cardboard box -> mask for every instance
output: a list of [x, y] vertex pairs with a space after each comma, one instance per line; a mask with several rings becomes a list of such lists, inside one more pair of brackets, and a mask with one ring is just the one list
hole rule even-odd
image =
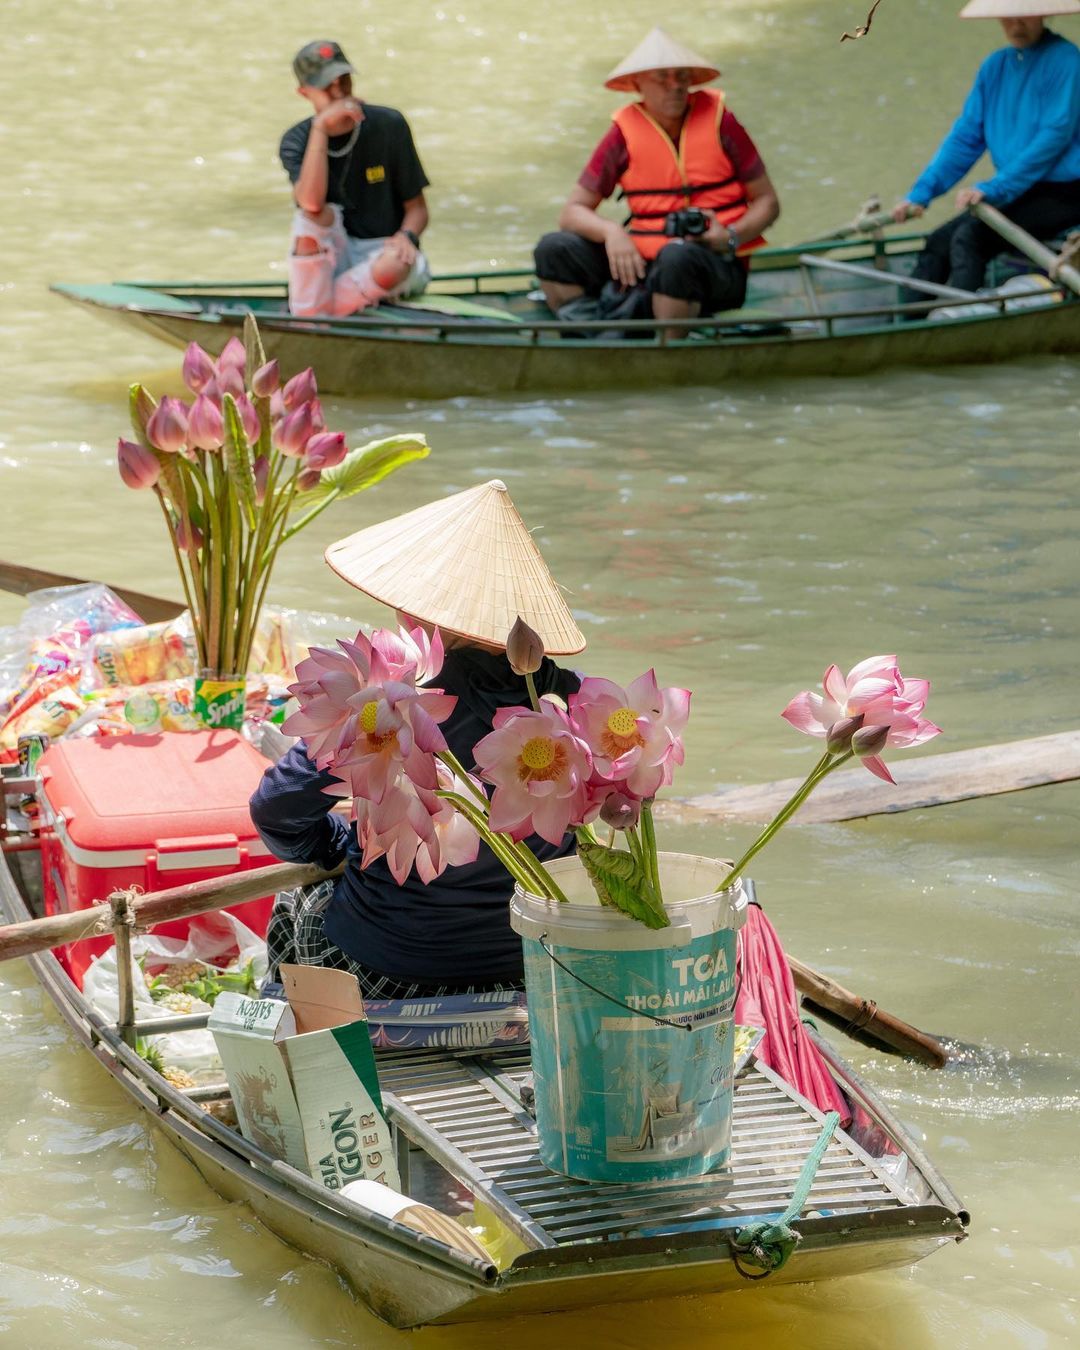
[[335, 1191], [357, 1179], [372, 1179], [397, 1190], [400, 1186], [390, 1130], [385, 1118], [369, 1030], [357, 981], [350, 973], [314, 967], [284, 965], [280, 971], [289, 1002], [250, 999], [234, 993], [219, 995], [209, 1021], [232, 1093], [242, 1133], [249, 1140]]

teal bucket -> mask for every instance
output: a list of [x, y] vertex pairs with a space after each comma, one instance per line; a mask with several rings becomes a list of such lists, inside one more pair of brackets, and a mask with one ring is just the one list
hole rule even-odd
[[580, 1180], [618, 1183], [699, 1176], [724, 1165], [730, 1156], [733, 1083], [736, 932], [745, 920], [746, 900], [740, 884], [728, 892], [714, 889], [725, 868], [719, 861], [691, 855], [659, 854], [661, 882], [671, 925], [656, 931], [601, 903], [579, 861], [571, 857], [546, 865], [570, 901], [563, 904], [516, 889], [511, 905], [511, 924], [523, 941], [540, 1157], [548, 1168]]

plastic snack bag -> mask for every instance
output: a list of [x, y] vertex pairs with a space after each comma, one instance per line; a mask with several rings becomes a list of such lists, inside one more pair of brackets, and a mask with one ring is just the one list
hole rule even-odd
[[195, 674], [195, 650], [190, 618], [186, 612], [177, 619], [163, 623], [110, 631], [96, 635], [89, 642], [83, 680], [84, 688], [141, 685], [182, 678]]

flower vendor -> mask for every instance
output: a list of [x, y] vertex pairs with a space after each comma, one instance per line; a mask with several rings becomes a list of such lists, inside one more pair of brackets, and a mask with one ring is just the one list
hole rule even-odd
[[[345, 968], [356, 975], [366, 998], [410, 998], [521, 987], [522, 945], [509, 926], [510, 875], [450, 804], [436, 796], [440, 782], [400, 788], [396, 766], [428, 762], [431, 736], [440, 732], [466, 771], [473, 771], [473, 747], [494, 728], [499, 710], [529, 703], [526, 669], [538, 693], [567, 698], [579, 688], [579, 677], [536, 652], [507, 653], [507, 637], [519, 617], [538, 635], [545, 651], [565, 656], [583, 650], [586, 642], [503, 484], [495, 480], [359, 531], [327, 549], [327, 561], [344, 580], [397, 611], [402, 633], [339, 643], [339, 651], [315, 651], [296, 670], [303, 709], [287, 726], [303, 738], [267, 772], [251, 803], [253, 821], [270, 850], [280, 859], [346, 867], [336, 881], [278, 895], [267, 935], [271, 978], [282, 961]], [[533, 834], [526, 842], [538, 858], [550, 859], [573, 851], [573, 833], [558, 825], [560, 806], [576, 788], [561, 782], [558, 749], [539, 738], [522, 752], [552, 789], [548, 839]], [[336, 799], [362, 796], [365, 805], [350, 824], [333, 809]], [[345, 770], [339, 761], [342, 743], [350, 746]], [[338, 754], [337, 775], [325, 767]]]

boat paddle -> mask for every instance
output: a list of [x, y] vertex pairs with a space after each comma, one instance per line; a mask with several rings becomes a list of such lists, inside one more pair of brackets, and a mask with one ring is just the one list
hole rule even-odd
[[[16, 595], [25, 595], [40, 589], [91, 584], [84, 579], [0, 560], [0, 589]], [[146, 623], [156, 623], [177, 617], [187, 607], [181, 603], [117, 586], [109, 586], [115, 595], [132, 608]]]
[[969, 206], [970, 212], [1024, 255], [1037, 266], [1045, 270], [1053, 281], [1067, 287], [1080, 297], [1080, 270], [1060, 256], [994, 207], [982, 200]]

